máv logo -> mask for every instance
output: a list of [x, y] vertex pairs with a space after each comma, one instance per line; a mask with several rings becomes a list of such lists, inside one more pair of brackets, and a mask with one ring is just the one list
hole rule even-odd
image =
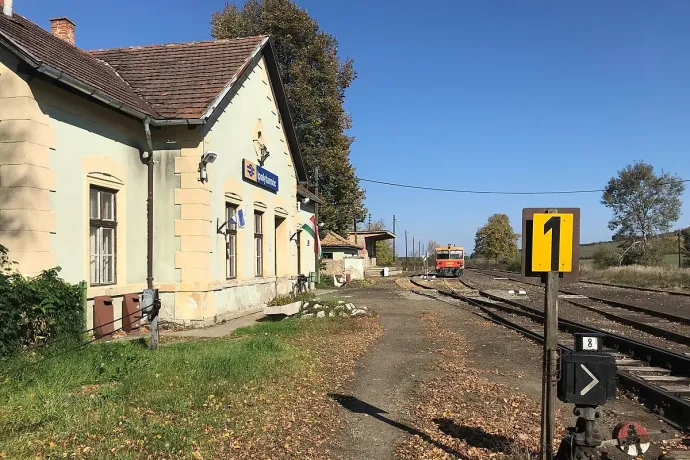
[[246, 168], [247, 168], [247, 172], [250, 177], [254, 177], [255, 173], [255, 170], [253, 165], [252, 164], [248, 164]]

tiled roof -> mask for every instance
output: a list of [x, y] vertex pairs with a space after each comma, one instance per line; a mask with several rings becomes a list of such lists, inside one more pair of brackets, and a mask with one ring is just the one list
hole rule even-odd
[[302, 196], [308, 198], [312, 201], [320, 204], [324, 204], [325, 203], [323, 199], [319, 197], [318, 197], [312, 192], [302, 185], [298, 185], [297, 188], [297, 193]]
[[321, 247], [331, 247], [348, 248], [361, 249], [364, 247], [358, 244], [356, 245], [351, 242], [337, 234], [332, 232], [328, 232], [321, 240]]
[[0, 41], [9, 43], [9, 45], [15, 47], [38, 65], [46, 65], [72, 78], [92, 87], [127, 107], [151, 116], [158, 116], [157, 112], [145, 101], [135, 93], [129, 85], [109, 66], [76, 47], [55, 36], [32, 22], [15, 13], [11, 18], [0, 13]]
[[260, 36], [246, 38], [124, 48], [90, 51], [89, 54], [108, 63], [129, 83], [135, 92], [149, 103], [161, 115], [166, 118], [200, 118], [218, 96], [248, 62], [266, 37]]

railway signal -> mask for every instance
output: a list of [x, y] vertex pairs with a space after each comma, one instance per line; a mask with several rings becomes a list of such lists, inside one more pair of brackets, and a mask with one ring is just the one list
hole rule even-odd
[[579, 210], [535, 209], [523, 209], [523, 247], [522, 266], [523, 280], [527, 272], [531, 275], [539, 274], [545, 283], [543, 369], [540, 460], [553, 460], [553, 441], [555, 433], [555, 403], [558, 377], [557, 373], [558, 351], [558, 289], [559, 279], [563, 274], [572, 272], [574, 264], [577, 268], [577, 261], [572, 260], [580, 253], [576, 248], [579, 244]]
[[[575, 350], [562, 353], [560, 361], [561, 376], [558, 389], [558, 397], [562, 402], [575, 404], [574, 413], [578, 418], [574, 430], [562, 441], [556, 459], [598, 459], [596, 449], [601, 445], [603, 440], [596, 426], [596, 422], [601, 416], [600, 406], [610, 399], [614, 398], [616, 393], [616, 364], [613, 356], [602, 352], [602, 338], [599, 334], [589, 333], [575, 333]], [[627, 434], [621, 436], [626, 438]]]

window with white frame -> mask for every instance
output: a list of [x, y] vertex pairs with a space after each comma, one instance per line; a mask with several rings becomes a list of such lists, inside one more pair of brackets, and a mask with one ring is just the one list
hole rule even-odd
[[263, 276], [263, 213], [255, 212], [254, 215], [254, 230], [255, 252], [255, 273], [257, 277]]
[[91, 186], [89, 193], [90, 252], [90, 285], [107, 285], [116, 283], [116, 232], [117, 228], [116, 209], [116, 191], [107, 189]]
[[228, 203], [226, 205], [226, 220], [227, 224], [226, 241], [226, 279], [237, 278], [237, 207]]

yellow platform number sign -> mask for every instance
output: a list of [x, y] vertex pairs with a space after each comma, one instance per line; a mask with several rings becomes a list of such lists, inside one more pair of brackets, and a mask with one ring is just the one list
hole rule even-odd
[[550, 214], [542, 213], [533, 214], [532, 272], [547, 272], [551, 271], [562, 272], [572, 272], [572, 267], [573, 224], [574, 220], [573, 214], [557, 213]]

